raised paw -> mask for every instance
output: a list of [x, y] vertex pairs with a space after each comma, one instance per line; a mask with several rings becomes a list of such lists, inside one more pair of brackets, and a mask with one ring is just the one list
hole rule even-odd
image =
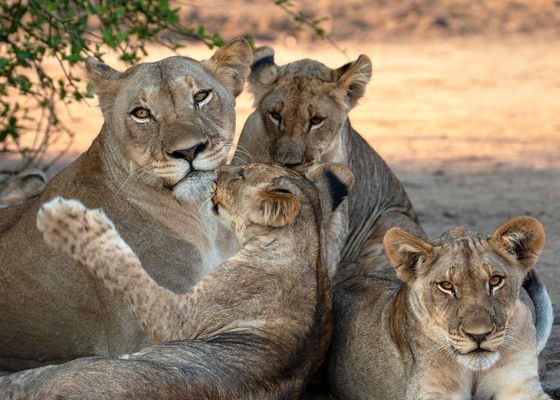
[[43, 234], [45, 242], [53, 248], [80, 262], [85, 262], [91, 246], [101, 238], [110, 235], [118, 235], [113, 224], [101, 209], [92, 210], [88, 209], [78, 200], [68, 200], [58, 197], [42, 205], [37, 215], [37, 227]]

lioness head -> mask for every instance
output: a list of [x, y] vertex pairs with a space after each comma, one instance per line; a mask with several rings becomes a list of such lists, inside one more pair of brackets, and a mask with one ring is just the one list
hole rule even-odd
[[322, 156], [334, 147], [350, 110], [364, 94], [366, 86], [371, 77], [371, 60], [363, 54], [356, 60], [336, 69], [332, 69], [316, 61], [304, 59], [279, 67], [274, 62], [274, 53], [270, 47], [263, 47], [255, 50], [255, 58], [249, 77], [249, 89], [255, 95], [255, 106], [262, 119], [271, 160], [290, 167], [319, 162]]
[[242, 242], [248, 226], [257, 225], [261, 227], [276, 228], [295, 223], [303, 211], [315, 213], [320, 209], [325, 213], [331, 213], [346, 198], [354, 183], [353, 175], [345, 166], [333, 163], [325, 163], [308, 170], [307, 178], [295, 172], [277, 165], [253, 164], [237, 167], [220, 167], [217, 171], [216, 189], [213, 196], [214, 212], [225, 224], [235, 231]]
[[510, 341], [515, 339], [508, 335], [508, 323], [515, 309], [521, 285], [527, 272], [534, 264], [544, 244], [545, 237], [542, 225], [532, 217], [518, 217], [507, 222], [491, 236], [478, 235], [463, 228], [457, 228], [430, 243], [396, 228], [391, 229], [383, 239], [387, 255], [396, 270], [397, 276], [409, 286], [412, 309], [422, 322], [424, 331], [430, 332], [435, 341], [449, 347], [460, 363], [471, 370], [481, 370], [489, 368], [499, 359], [501, 346], [513, 346]]
[[128, 174], [134, 174], [145, 183], [158, 187], [171, 187], [193, 170], [213, 170], [225, 159], [234, 133], [235, 115], [234, 110], [235, 98], [242, 90], [252, 59], [252, 53], [246, 40], [233, 40], [217, 50], [211, 58], [201, 62], [182, 56], [169, 57], [158, 62], [138, 64], [121, 73], [91, 57], [86, 60], [87, 74], [98, 96], [110, 142], [108, 150], [114, 153], [111, 159], [116, 160]]

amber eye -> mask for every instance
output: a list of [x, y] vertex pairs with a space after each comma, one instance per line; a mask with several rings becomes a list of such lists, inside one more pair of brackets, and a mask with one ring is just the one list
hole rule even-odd
[[278, 112], [274, 111], [272, 111], [269, 113], [272, 118], [277, 121], [280, 121], [281, 120], [281, 116]]
[[313, 125], [317, 125], [324, 121], [325, 118], [324, 118], [320, 116], [313, 116], [310, 120], [310, 124]]
[[133, 110], [131, 114], [137, 118], [142, 119], [146, 119], [151, 117], [151, 114], [149, 110], [144, 108], [138, 107]]
[[503, 282], [504, 278], [500, 276], [496, 275], [495, 275], [490, 278], [489, 283], [490, 288], [493, 289], [499, 287]]
[[210, 90], [202, 90], [193, 95], [193, 100], [197, 103], [201, 102], [207, 98], [210, 92]]
[[446, 291], [452, 291], [454, 290], [454, 286], [451, 282], [445, 281], [439, 283], [440, 288]]

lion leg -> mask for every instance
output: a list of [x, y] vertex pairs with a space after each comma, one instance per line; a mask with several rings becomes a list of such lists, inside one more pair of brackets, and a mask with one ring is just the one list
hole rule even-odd
[[58, 197], [44, 204], [38, 212], [37, 225], [48, 245], [84, 265], [91, 274], [100, 279], [108, 290], [128, 306], [143, 327], [151, 342], [155, 344], [174, 339], [176, 333], [171, 328], [179, 325], [176, 320], [180, 314], [172, 311], [179, 306], [179, 296], [160, 286], [146, 273], [137, 257], [129, 246], [122, 239], [113, 224], [102, 210], [89, 210], [78, 200], [66, 200]]

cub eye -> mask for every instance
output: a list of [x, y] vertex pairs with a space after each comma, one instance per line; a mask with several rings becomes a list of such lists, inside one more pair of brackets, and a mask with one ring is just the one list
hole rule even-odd
[[210, 93], [210, 90], [201, 90], [193, 95], [193, 100], [196, 102], [194, 103], [199, 103], [206, 99]]
[[454, 286], [451, 282], [445, 281], [438, 283], [439, 287], [443, 290], [449, 292], [453, 292], [454, 290]]
[[276, 121], [280, 121], [281, 120], [281, 116], [278, 112], [274, 111], [272, 111], [269, 113], [272, 118]]
[[501, 287], [502, 283], [504, 282], [504, 278], [498, 275], [493, 275], [489, 280], [489, 285], [490, 289], [495, 289]]
[[151, 117], [151, 114], [149, 110], [141, 107], [137, 107], [139, 108], [135, 108], [130, 114], [139, 119], [146, 119]]
[[310, 120], [310, 124], [313, 125], [317, 125], [324, 121], [325, 118], [320, 116], [313, 116]]

